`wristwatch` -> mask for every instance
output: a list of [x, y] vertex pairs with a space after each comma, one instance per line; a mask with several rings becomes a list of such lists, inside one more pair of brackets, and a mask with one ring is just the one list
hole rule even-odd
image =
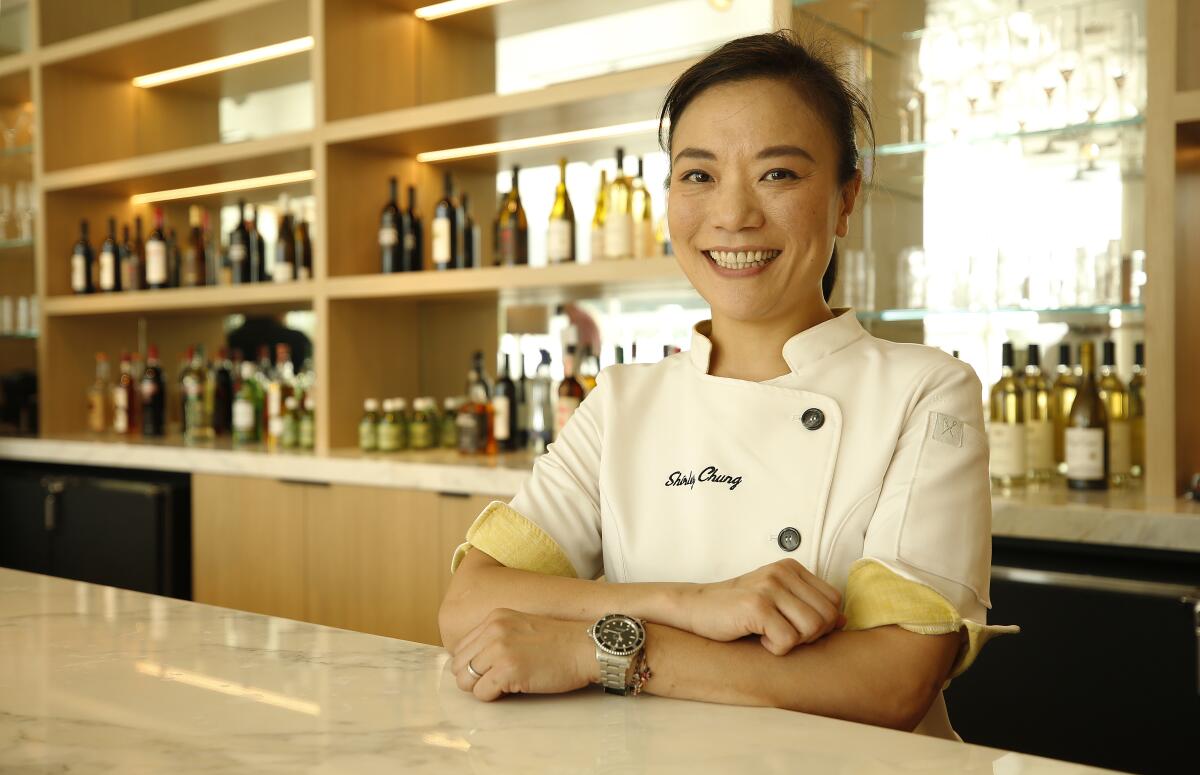
[[600, 668], [601, 683], [606, 693], [626, 695], [630, 692], [626, 679], [629, 668], [644, 647], [646, 638], [646, 631], [642, 621], [622, 614], [608, 614], [586, 630], [596, 644], [596, 655]]

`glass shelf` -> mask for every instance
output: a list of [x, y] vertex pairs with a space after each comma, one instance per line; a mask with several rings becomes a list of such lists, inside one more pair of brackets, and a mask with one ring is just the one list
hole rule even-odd
[[38, 333], [24, 332], [18, 333], [0, 333], [0, 340], [36, 340], [38, 337]]
[[15, 146], [10, 148], [0, 148], [0, 158], [6, 158], [32, 156], [33, 148], [32, 143], [19, 146]]
[[972, 144], [998, 143], [1033, 138], [1057, 139], [1082, 135], [1092, 132], [1142, 126], [1145, 122], [1145, 117], [1139, 114], [1128, 118], [1099, 122], [1092, 122], [1018, 132], [959, 137], [949, 141], [883, 144], [876, 147], [875, 157], [895, 157], [923, 153], [929, 150], [953, 147], [957, 145]]
[[959, 309], [894, 309], [871, 311], [857, 311], [856, 316], [863, 321], [895, 322], [906, 321], [919, 321], [933, 315], [970, 315], [975, 316], [1020, 313], [1033, 313], [1040, 316], [1055, 317], [1080, 316], [1107, 316], [1115, 310], [1125, 314], [1140, 315], [1144, 313], [1144, 305], [1092, 305], [1085, 306], [1038, 309], [1018, 307], [1008, 307], [983, 310]]
[[0, 250], [4, 250], [30, 248], [33, 246], [33, 239], [12, 239], [10, 240], [0, 240]]

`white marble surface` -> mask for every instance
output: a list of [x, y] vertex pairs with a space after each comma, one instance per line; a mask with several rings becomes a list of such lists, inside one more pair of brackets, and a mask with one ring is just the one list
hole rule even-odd
[[555, 696], [512, 696], [487, 705], [458, 690], [440, 648], [81, 583], [0, 569], [0, 771], [98, 773], [448, 773], [693, 773], [700, 772], [793, 773], [981, 773], [1027, 775], [1098, 772], [1091, 768], [781, 710], [731, 707], [644, 696], [630, 699], [608, 696], [596, 689]]

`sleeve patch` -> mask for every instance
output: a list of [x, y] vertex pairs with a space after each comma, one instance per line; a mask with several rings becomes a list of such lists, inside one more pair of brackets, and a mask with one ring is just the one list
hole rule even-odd
[[963, 425], [961, 420], [952, 416], [937, 412], [932, 412], [932, 425], [931, 439], [955, 447], [961, 447], [963, 440]]

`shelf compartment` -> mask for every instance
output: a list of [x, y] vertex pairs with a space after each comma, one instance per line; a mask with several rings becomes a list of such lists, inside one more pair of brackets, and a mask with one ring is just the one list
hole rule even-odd
[[1200, 121], [1200, 89], [1176, 93], [1173, 103], [1174, 118], [1177, 123], [1187, 123]]
[[284, 311], [311, 307], [314, 295], [314, 281], [297, 281], [286, 283], [260, 283], [230, 286], [183, 288], [51, 297], [43, 302], [47, 317], [74, 317], [128, 315], [176, 315], [194, 312], [217, 313], [231, 313]]

